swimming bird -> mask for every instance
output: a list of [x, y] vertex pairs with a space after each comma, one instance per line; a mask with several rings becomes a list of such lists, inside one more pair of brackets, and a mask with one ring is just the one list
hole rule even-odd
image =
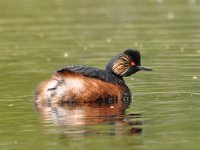
[[142, 70], [147, 71], [151, 71], [151, 69], [141, 66], [140, 53], [137, 49], [127, 49], [126, 50], [118, 54], [111, 59], [106, 66], [105, 69], [100, 69], [88, 66], [82, 65], [78, 65], [68, 66], [64, 68], [57, 70], [50, 79], [42, 82], [39, 86], [36, 92], [35, 97], [35, 104], [52, 104], [75, 103], [130, 103], [131, 99], [131, 93], [129, 88], [126, 84], [123, 78], [131, 75], [137, 72]]

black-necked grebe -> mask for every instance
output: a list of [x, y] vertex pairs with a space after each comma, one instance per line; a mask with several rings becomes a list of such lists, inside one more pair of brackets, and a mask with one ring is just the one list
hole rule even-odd
[[140, 60], [140, 52], [134, 49], [128, 49], [123, 52], [117, 55], [110, 60], [105, 69], [106, 70], [91, 67], [87, 66], [79, 65], [70, 66], [59, 70], [53, 75], [51, 79], [45, 81], [40, 84], [36, 94], [35, 100], [36, 104], [59, 104], [71, 102], [86, 103], [117, 103], [130, 102], [131, 98], [131, 93], [128, 87], [123, 79], [123, 77], [129, 76], [141, 70], [152, 70], [141, 66]]

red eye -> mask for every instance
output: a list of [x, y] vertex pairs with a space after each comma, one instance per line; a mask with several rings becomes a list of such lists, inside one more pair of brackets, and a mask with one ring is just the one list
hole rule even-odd
[[132, 65], [130, 66], [135, 66], [136, 65], [134, 61], [133, 60], [130, 64]]

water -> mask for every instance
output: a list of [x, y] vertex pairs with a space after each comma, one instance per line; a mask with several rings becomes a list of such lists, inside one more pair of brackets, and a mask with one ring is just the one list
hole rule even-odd
[[[200, 3], [196, 0], [146, 0], [142, 1], [130, 0], [122, 1], [118, 0], [114, 2], [110, 0], [97, 1], [47, 0], [40, 1], [36, 0], [0, 0], [0, 72], [0, 92], [0, 149], [4, 150], [17, 149], [85, 149], [89, 150], [106, 149], [165, 149], [172, 149], [191, 150], [199, 149], [200, 131], [199, 107], [200, 89], [200, 45]], [[50, 77], [54, 71], [67, 65], [76, 64], [83, 64], [103, 68], [107, 62], [112, 56], [128, 47], [141, 49], [143, 65], [153, 68], [154, 72], [141, 72], [131, 77], [125, 78], [134, 96], [133, 102], [125, 112], [116, 116], [111, 113], [115, 106], [101, 106], [101, 108], [92, 106], [67, 106], [79, 113], [89, 109], [95, 112], [108, 112], [100, 116], [91, 116], [75, 119], [71, 110], [71, 120], [68, 124], [62, 118], [65, 113], [62, 109], [58, 108], [61, 115], [61, 120], [54, 114], [41, 115], [34, 106], [32, 101], [34, 92], [39, 82]], [[116, 109], [113, 114], [120, 113]], [[83, 123], [78, 125], [75, 123]]]

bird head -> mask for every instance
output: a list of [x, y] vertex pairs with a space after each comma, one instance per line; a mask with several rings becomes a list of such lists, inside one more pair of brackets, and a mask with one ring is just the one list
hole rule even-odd
[[147, 68], [143, 66], [141, 66], [141, 56], [139, 51], [135, 49], [127, 49], [122, 53], [118, 54], [112, 58], [108, 64], [107, 63], [106, 70], [111, 72], [116, 75], [122, 77], [129, 76], [137, 72], [142, 70], [147, 71], [151, 71], [152, 69]]

